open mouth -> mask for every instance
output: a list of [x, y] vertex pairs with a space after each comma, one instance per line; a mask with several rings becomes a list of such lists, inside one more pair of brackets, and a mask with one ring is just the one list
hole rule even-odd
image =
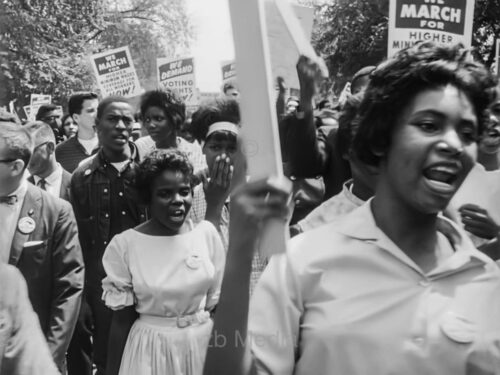
[[170, 212], [169, 216], [171, 220], [175, 222], [180, 222], [184, 221], [185, 215], [185, 214], [184, 210], [180, 209]]
[[126, 144], [128, 141], [127, 137], [124, 135], [118, 135], [114, 137], [115, 142], [121, 144]]
[[435, 165], [424, 169], [423, 174], [432, 190], [437, 191], [441, 193], [448, 193], [456, 191], [456, 183], [459, 177], [459, 170], [455, 167], [446, 166], [442, 165]]

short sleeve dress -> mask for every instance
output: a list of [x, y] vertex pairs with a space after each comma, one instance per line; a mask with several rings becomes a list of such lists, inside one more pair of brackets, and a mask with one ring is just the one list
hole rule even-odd
[[144, 234], [132, 229], [115, 236], [108, 246], [103, 257], [103, 263], [107, 275], [103, 282], [103, 299], [108, 307], [115, 310], [134, 305], [139, 316], [130, 331], [124, 351], [119, 374], [128, 375], [180, 374], [184, 375], [201, 374], [212, 326], [209, 312], [218, 302], [225, 261], [225, 252], [219, 236], [215, 228], [211, 223], [204, 221], [195, 226], [189, 220], [190, 232], [172, 236], [153, 236]]

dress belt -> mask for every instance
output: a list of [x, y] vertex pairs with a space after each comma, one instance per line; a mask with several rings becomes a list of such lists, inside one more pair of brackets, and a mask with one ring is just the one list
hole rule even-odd
[[188, 327], [192, 325], [197, 325], [202, 324], [210, 320], [210, 313], [207, 311], [201, 310], [193, 314], [186, 315], [174, 317], [167, 317], [150, 315], [146, 314], [142, 314], [139, 316], [139, 320], [145, 323], [157, 326], [168, 327], [173, 327], [184, 328]]

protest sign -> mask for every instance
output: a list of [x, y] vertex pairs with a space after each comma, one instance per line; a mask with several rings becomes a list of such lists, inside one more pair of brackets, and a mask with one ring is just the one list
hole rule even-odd
[[157, 72], [159, 85], [164, 88], [176, 91], [184, 101], [187, 106], [193, 106], [198, 105], [198, 92], [196, 86], [194, 60], [191, 56], [184, 58], [177, 58], [173, 59], [161, 58], [157, 58]]
[[26, 119], [30, 120], [31, 118], [31, 106], [23, 106], [23, 109], [26, 115]]
[[420, 40], [424, 40], [447, 44], [454, 44], [460, 42], [466, 47], [471, 47], [472, 32], [474, 9], [474, 0], [390, 0], [389, 13], [388, 56], [390, 57], [399, 50], [411, 46]]
[[142, 92], [139, 81], [128, 47], [126, 46], [96, 54], [91, 56], [91, 61], [101, 93], [103, 97], [114, 95], [130, 98], [141, 94]]
[[495, 63], [495, 72], [498, 77], [500, 77], [500, 39], [496, 39]]
[[27, 117], [29, 121], [35, 121], [36, 116], [39, 109], [42, 105], [51, 104], [51, 95], [37, 94], [31, 94], [30, 99], [30, 108], [27, 113], [25, 108], [26, 113], [28, 117]]
[[199, 92], [199, 97], [200, 103], [206, 102], [207, 101], [211, 101], [221, 97], [223, 95], [219, 92]]
[[[265, 5], [267, 36], [269, 40], [272, 74], [273, 82], [279, 76], [283, 78], [287, 87], [296, 89], [300, 89], [296, 69], [296, 65], [299, 56], [299, 49], [297, 43], [303, 45], [306, 41], [308, 47], [301, 46], [302, 50], [300, 53], [305, 53], [309, 54], [312, 49], [310, 45], [309, 41], [311, 36], [314, 17], [314, 9], [309, 7], [294, 5], [291, 7], [288, 3], [286, 9], [292, 8], [292, 15], [288, 14], [286, 18], [282, 18], [282, 2], [277, 2], [274, 0], [266, 0]], [[299, 29], [292, 34], [289, 30], [289, 24], [285, 23], [285, 20], [293, 19], [293, 15], [298, 19]], [[298, 35], [298, 37], [292, 37], [292, 35]], [[311, 49], [307, 51], [307, 47]]]
[[230, 60], [232, 61], [225, 61], [221, 63], [222, 79], [223, 84], [225, 84], [230, 82], [234, 82], [236, 77], [235, 63], [234, 60]]
[[[240, 103], [242, 122], [252, 126], [243, 126], [241, 134], [248, 163], [248, 173], [251, 180], [283, 175], [276, 110], [274, 99], [274, 78], [271, 71], [271, 62], [269, 46], [270, 42], [266, 25], [263, 0], [249, 1], [229, 0], [229, 4], [236, 58], [236, 71], [241, 94]], [[263, 230], [259, 251], [266, 255], [285, 251], [288, 234], [287, 224], [280, 220], [270, 220], [263, 225]], [[298, 21], [294, 18], [291, 27], [282, 19], [294, 11], [288, 8], [285, 16], [275, 2], [274, 7], [297, 55], [303, 46], [297, 46], [295, 41], [305, 40], [304, 35], [289, 35], [304, 32], [295, 26]], [[291, 6], [287, 3], [283, 3], [286, 8]], [[297, 58], [291, 64], [295, 66]]]

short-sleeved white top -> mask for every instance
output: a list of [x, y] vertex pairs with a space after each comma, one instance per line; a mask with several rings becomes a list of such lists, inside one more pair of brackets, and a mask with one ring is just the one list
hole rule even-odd
[[249, 336], [259, 373], [276, 375], [335, 374], [363, 375], [368, 374], [443, 375], [500, 374], [500, 270], [494, 262], [474, 248], [469, 238], [452, 222], [444, 218], [439, 221], [439, 240], [453, 243], [454, 253], [433, 270], [425, 273], [390, 240], [375, 224], [369, 202], [339, 220], [293, 238], [289, 252], [273, 257], [263, 274], [252, 297], [249, 315]]
[[187, 233], [171, 236], [154, 236], [143, 234], [131, 228], [115, 236], [106, 249], [103, 259], [104, 267], [107, 275], [103, 282], [103, 298], [107, 306], [115, 310], [135, 304], [137, 313], [157, 316], [174, 317], [192, 314], [202, 309], [210, 309], [218, 302], [225, 261], [225, 252], [218, 233], [211, 223], [204, 220]]
[[[193, 164], [194, 173], [201, 171], [208, 168], [207, 166], [205, 157], [203, 153], [200, 145], [196, 142], [191, 143], [180, 137], [177, 137], [177, 149], [185, 153], [189, 160]], [[152, 152], [157, 149], [155, 143], [152, 138], [148, 135], [140, 138], [135, 141], [139, 154], [140, 160], [142, 160], [148, 155]]]

